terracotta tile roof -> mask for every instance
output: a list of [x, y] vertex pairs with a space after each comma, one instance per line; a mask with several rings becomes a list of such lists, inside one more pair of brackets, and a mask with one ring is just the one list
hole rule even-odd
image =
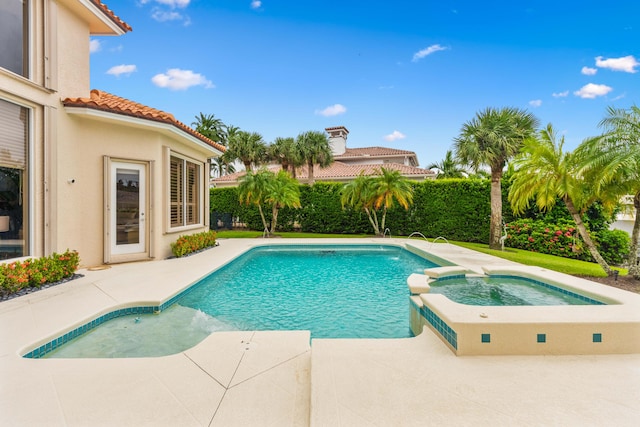
[[342, 126], [336, 126], [332, 127], [329, 127], [325, 128], [325, 131], [329, 132], [333, 130], [345, 130], [347, 134], [349, 133], [348, 129], [346, 127]]
[[[417, 178], [430, 177], [435, 176], [435, 172], [425, 169], [395, 163], [379, 164], [349, 165], [336, 160], [332, 165], [326, 168], [314, 168], [314, 175], [315, 179], [325, 181], [338, 180], [342, 181], [355, 178], [362, 172], [366, 175], [374, 175], [379, 173], [380, 166], [389, 169], [398, 170], [404, 176]], [[229, 183], [237, 181], [245, 175], [245, 171], [241, 171], [232, 174], [228, 174], [211, 181], [214, 183]], [[308, 177], [308, 171], [306, 165], [297, 170], [296, 178], [304, 182]], [[269, 166], [268, 169], [275, 172], [280, 170], [281, 166]]]
[[133, 29], [125, 22], [121, 19], [100, 0], [90, 0], [92, 4], [93, 4], [103, 12], [105, 16], [106, 16], [124, 31], [129, 33]]
[[381, 156], [385, 157], [392, 156], [415, 156], [415, 152], [412, 151], [402, 150], [392, 148], [375, 146], [376, 147], [347, 148], [344, 154], [333, 156], [337, 159], [343, 158], [360, 157], [372, 157]]
[[174, 126], [180, 130], [200, 140], [221, 152], [225, 152], [225, 147], [208, 138], [176, 119], [172, 114], [146, 106], [106, 92], [94, 89], [90, 94], [90, 98], [67, 98], [62, 101], [65, 107], [79, 107], [93, 109], [111, 113], [144, 119], [169, 124]]

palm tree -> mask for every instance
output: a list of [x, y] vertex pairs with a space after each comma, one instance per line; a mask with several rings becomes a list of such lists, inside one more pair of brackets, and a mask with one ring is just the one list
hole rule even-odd
[[534, 134], [534, 129], [539, 125], [536, 117], [526, 111], [515, 108], [504, 108], [500, 109], [488, 108], [476, 114], [476, 117], [462, 126], [459, 136], [454, 139], [454, 146], [458, 160], [463, 164], [468, 164], [476, 171], [483, 166], [489, 167], [491, 172], [491, 190], [490, 194], [491, 210], [489, 247], [493, 249], [501, 249], [500, 239], [502, 234], [502, 199], [501, 182], [503, 171], [507, 162], [517, 154], [525, 140], [529, 138]]
[[241, 204], [252, 205], [250, 204], [257, 205], [264, 228], [268, 233], [269, 228], [262, 209], [262, 206], [267, 196], [268, 190], [268, 182], [272, 177], [273, 173], [263, 168], [255, 173], [249, 170], [241, 179], [238, 187], [239, 201]]
[[282, 169], [277, 175], [271, 173], [271, 178], [267, 184], [267, 191], [264, 201], [272, 205], [272, 220], [270, 233], [275, 233], [276, 229], [278, 214], [280, 208], [285, 207], [300, 208], [300, 192], [298, 182]]
[[428, 166], [427, 165], [427, 169], [437, 169], [438, 171], [436, 179], [453, 178], [463, 178], [467, 175], [467, 171], [460, 167], [460, 165], [456, 159], [454, 159], [452, 151], [448, 150], [446, 153], [445, 157], [441, 162], [437, 163], [433, 163]]
[[255, 132], [237, 131], [229, 141], [229, 159], [239, 159], [244, 165], [246, 171], [251, 171], [254, 164], [257, 165], [265, 160], [267, 147], [260, 134]]
[[364, 210], [373, 228], [376, 235], [381, 235], [377, 215], [373, 208], [374, 192], [375, 183], [374, 182], [374, 177], [365, 175], [362, 171], [357, 178], [343, 186], [341, 193], [341, 201], [342, 207], [349, 206], [357, 210]]
[[514, 161], [514, 172], [508, 198], [514, 213], [518, 214], [523, 212], [529, 205], [530, 200], [534, 198], [537, 206], [542, 210], [551, 210], [555, 204], [558, 197], [562, 199], [576, 224], [576, 228], [592, 256], [608, 275], [612, 275], [612, 270], [600, 254], [590, 236], [580, 214], [595, 200], [590, 183], [586, 181], [580, 171], [581, 167], [578, 155], [563, 151], [564, 137], [557, 142], [556, 134], [551, 124], [545, 129], [540, 131], [537, 138], [531, 138], [525, 141], [520, 154]]
[[214, 141], [217, 142], [226, 147], [227, 146], [225, 137], [226, 133], [226, 128], [225, 124], [213, 114], [206, 115], [201, 112], [198, 116], [195, 117], [196, 121], [192, 122], [192, 126], [197, 132]]
[[381, 228], [384, 234], [387, 210], [393, 206], [395, 201], [406, 210], [413, 201], [413, 189], [408, 180], [402, 176], [398, 170], [393, 170], [380, 167], [380, 176], [375, 181], [375, 193], [373, 206], [377, 209], [383, 208], [383, 214], [381, 224]]
[[290, 138], [277, 137], [269, 147], [269, 153], [271, 158], [279, 163], [284, 171], [288, 172], [290, 167], [293, 169], [298, 162], [297, 157], [300, 155], [296, 149], [296, 143], [294, 138]]
[[576, 151], [580, 150], [585, 160], [585, 172], [594, 186], [594, 190], [600, 194], [622, 196], [632, 193], [635, 212], [635, 219], [631, 237], [631, 243], [628, 258], [629, 275], [633, 275], [636, 279], [640, 278], [640, 266], [638, 262], [638, 240], [640, 236], [640, 108], [634, 105], [628, 109], [617, 109], [611, 106], [607, 110], [607, 116], [598, 124], [606, 131], [600, 136], [586, 140]]
[[308, 166], [308, 182], [311, 186], [315, 183], [314, 174], [314, 165], [318, 165], [322, 168], [329, 166], [333, 161], [333, 154], [326, 133], [318, 131], [308, 131], [298, 135], [297, 140], [301, 157]]
[[[385, 230], [386, 216], [388, 209], [392, 207], [395, 202], [407, 210], [413, 199], [413, 189], [408, 180], [400, 175], [400, 171], [392, 170], [381, 167], [378, 176], [365, 176], [362, 172], [355, 180], [344, 185], [341, 196], [341, 202], [343, 207], [347, 205], [354, 207], [356, 209], [363, 209], [367, 214], [368, 218], [374, 229], [375, 235], [383, 235]], [[378, 211], [382, 208], [382, 217], [380, 223], [378, 220]]]

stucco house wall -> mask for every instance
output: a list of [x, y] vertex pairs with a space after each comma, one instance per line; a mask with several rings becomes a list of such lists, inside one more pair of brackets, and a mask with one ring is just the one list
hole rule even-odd
[[[0, 231], [0, 254], [2, 258], [11, 257], [13, 252], [5, 249], [11, 245], [22, 245], [13, 256], [43, 256], [69, 249], [79, 250], [82, 266], [139, 259], [140, 255], [114, 257], [110, 261], [106, 255], [109, 237], [105, 223], [108, 208], [107, 197], [109, 175], [105, 170], [105, 159], [140, 161], [147, 165], [148, 196], [147, 211], [148, 243], [142, 258], [163, 258], [170, 254], [170, 244], [181, 234], [189, 234], [206, 230], [208, 225], [208, 159], [220, 155], [223, 148], [177, 121], [169, 114], [120, 98], [116, 99], [123, 109], [104, 103], [96, 111], [81, 104], [85, 101], [92, 104], [94, 94], [90, 89], [90, 35], [122, 35], [132, 29], [98, 0], [27, 0], [28, 30], [23, 30], [22, 38], [27, 41], [28, 72], [11, 70], [0, 65], [0, 101], [12, 115], [1, 117], [0, 125], [22, 126], [13, 111], [17, 109], [26, 113], [27, 129], [23, 144], [27, 153], [27, 163], [24, 181], [24, 230]], [[199, 166], [201, 173], [199, 201], [200, 218], [194, 225], [169, 228], [169, 191], [168, 187], [169, 153], [182, 155]], [[1, 5], [0, 12], [23, 13], [21, 2], [9, 6]], [[0, 148], [10, 147], [11, 141], [0, 134]], [[5, 160], [0, 166], [11, 171], [16, 169]], [[136, 117], [127, 116], [125, 109], [133, 109]], [[113, 101], [114, 96], [107, 94], [107, 101]]]

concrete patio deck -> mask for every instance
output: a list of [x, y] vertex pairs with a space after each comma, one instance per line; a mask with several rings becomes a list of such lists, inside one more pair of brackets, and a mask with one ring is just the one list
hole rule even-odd
[[[249, 248], [265, 240], [221, 240], [221, 246], [187, 258], [118, 265], [99, 271], [81, 270], [84, 277], [52, 288], [0, 303], [0, 424], [10, 426], [302, 426], [525, 425], [636, 426], [640, 420], [640, 354], [587, 356], [456, 356], [428, 329], [415, 338], [383, 340], [317, 339], [310, 346], [308, 331], [216, 332], [196, 346], [176, 355], [154, 358], [108, 359], [25, 359], [20, 356], [28, 349], [119, 305], [162, 302]], [[506, 261], [450, 245], [411, 241], [426, 250], [481, 274], [481, 266], [511, 264]], [[355, 243], [341, 239], [312, 239], [311, 243]], [[406, 239], [385, 239], [384, 243], [406, 243]], [[302, 243], [298, 240], [278, 239], [278, 243]], [[361, 239], [357, 242], [383, 243], [378, 239]]]

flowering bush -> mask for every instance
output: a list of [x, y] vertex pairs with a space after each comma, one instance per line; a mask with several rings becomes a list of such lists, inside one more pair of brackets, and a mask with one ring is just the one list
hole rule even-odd
[[175, 243], [171, 244], [172, 254], [177, 257], [181, 257], [199, 250], [210, 247], [215, 246], [216, 240], [216, 232], [212, 230], [204, 232], [188, 235], [180, 236]]
[[[560, 219], [554, 224], [543, 221], [537, 221], [529, 219], [522, 219], [506, 224], [507, 234], [505, 246], [574, 259], [593, 261], [591, 255], [575, 227], [573, 222]], [[629, 239], [620, 234], [627, 234], [618, 230], [602, 230], [597, 233], [590, 233], [603, 258], [610, 264], [618, 265], [622, 263], [629, 249]]]
[[18, 261], [6, 264], [0, 264], [0, 289], [5, 293], [15, 293], [24, 288], [31, 287], [36, 287], [38, 288], [47, 283], [53, 283], [72, 276], [78, 268], [79, 262], [79, 252], [67, 250], [64, 254], [59, 254], [55, 253], [48, 257]]

